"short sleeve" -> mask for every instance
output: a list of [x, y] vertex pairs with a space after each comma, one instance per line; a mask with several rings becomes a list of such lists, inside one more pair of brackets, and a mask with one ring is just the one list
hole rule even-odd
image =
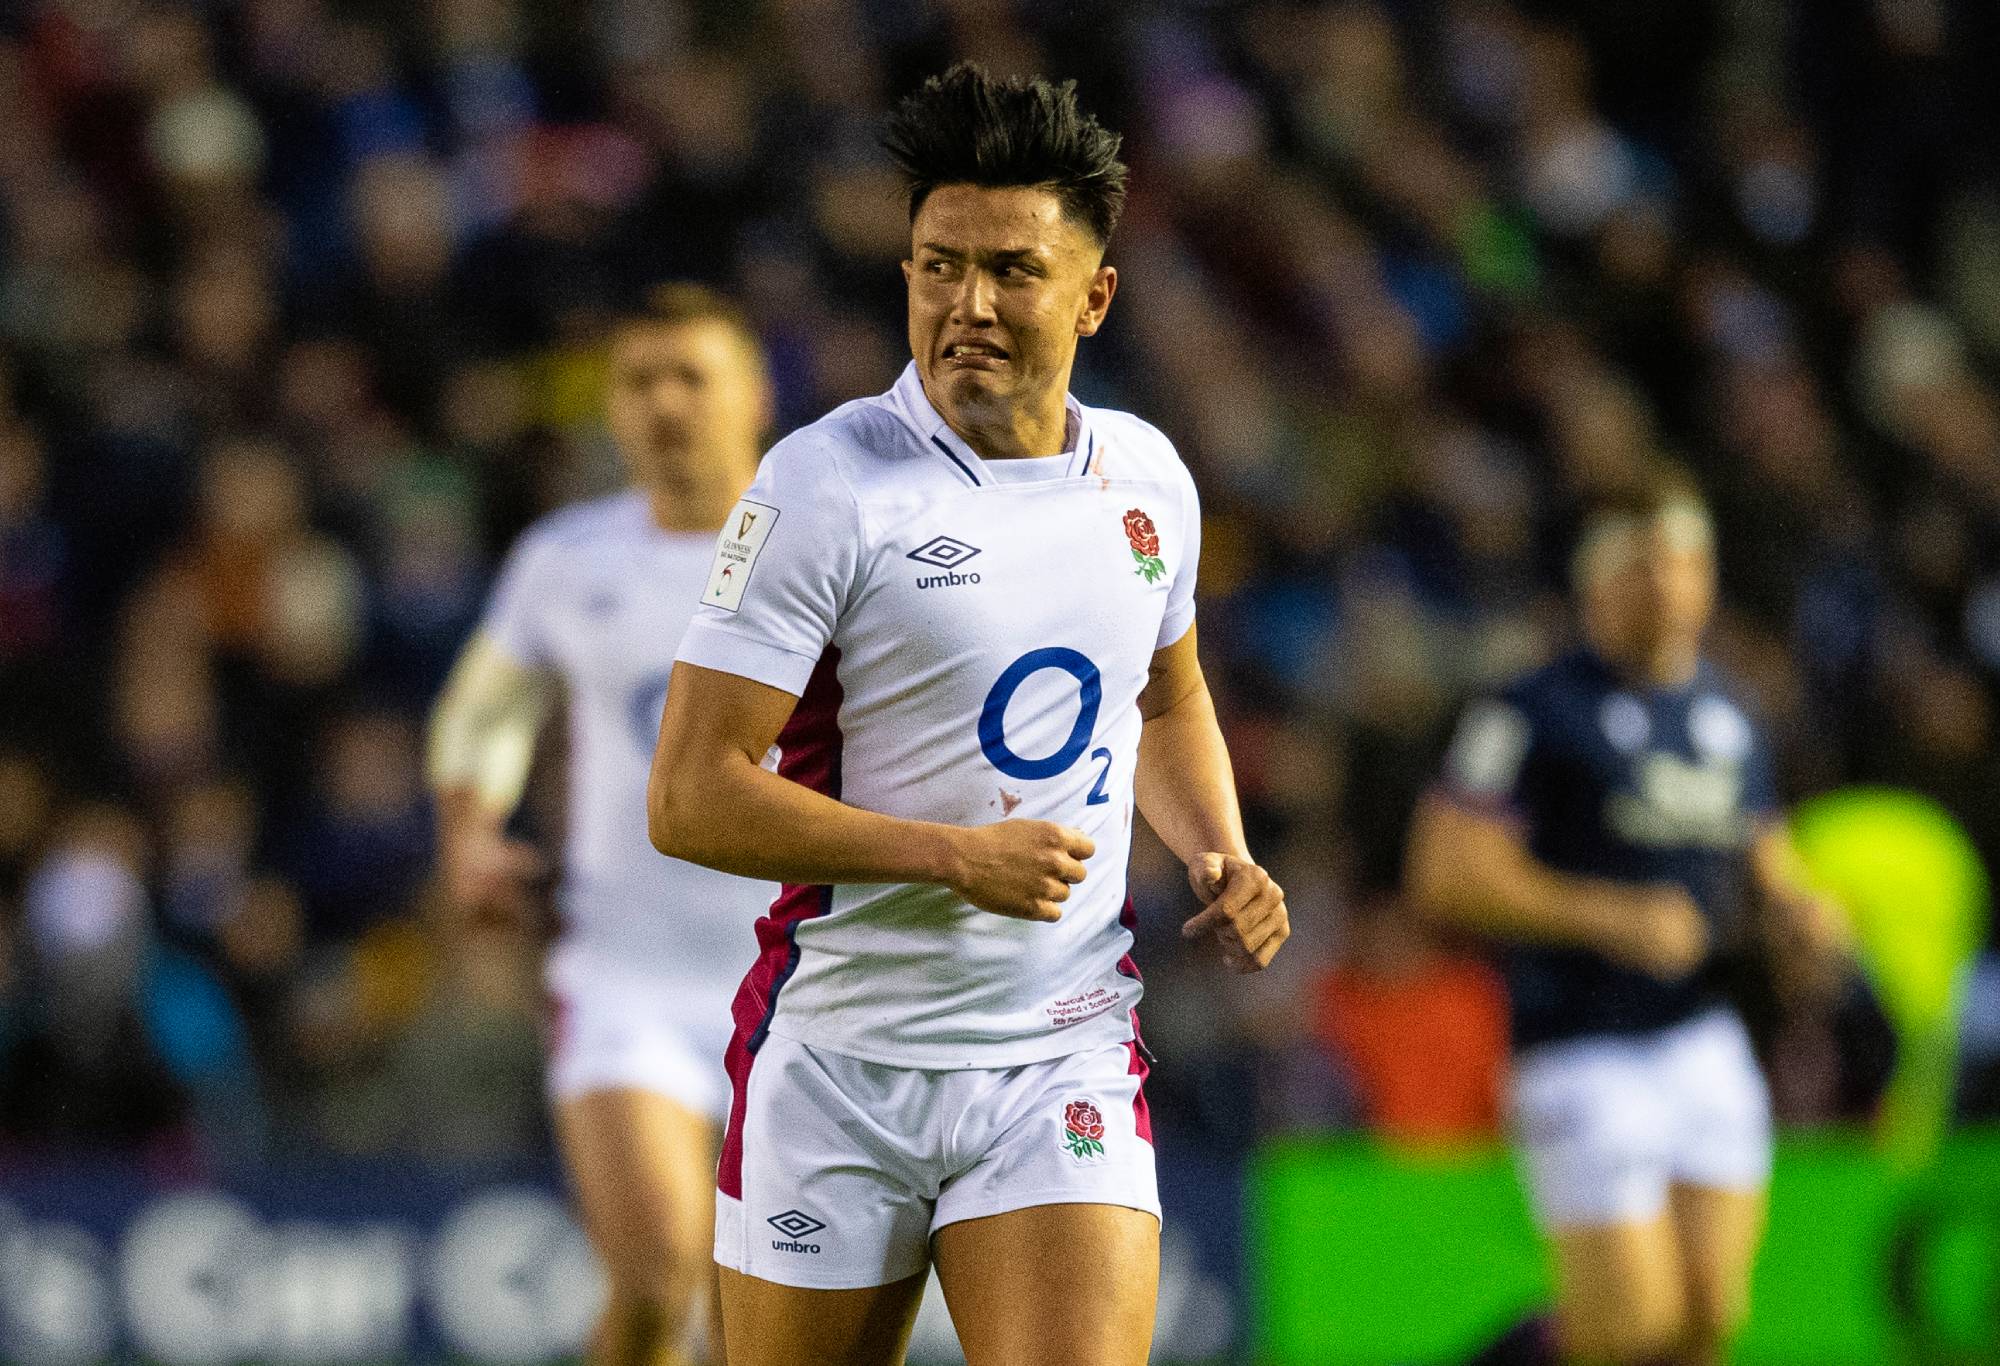
[[1201, 511], [1199, 497], [1191, 475], [1181, 466], [1183, 514], [1182, 525], [1186, 543], [1170, 588], [1155, 649], [1163, 649], [1181, 640], [1193, 623], [1196, 615], [1195, 595], [1201, 546]]
[[554, 667], [547, 612], [553, 599], [550, 579], [555, 564], [546, 538], [532, 530], [517, 540], [504, 561], [479, 630], [518, 663], [535, 669]]
[[1524, 776], [1534, 743], [1534, 729], [1528, 714], [1510, 700], [1487, 698], [1472, 703], [1461, 717], [1445, 760], [1441, 789], [1445, 795], [1469, 805], [1511, 812], [1521, 809]]
[[837, 466], [838, 450], [824, 439], [798, 432], [768, 452], [752, 485], [719, 534], [715, 558], [698, 607], [680, 646], [679, 661], [741, 676], [800, 696], [834, 633], [861, 563], [861, 523], [855, 498]]

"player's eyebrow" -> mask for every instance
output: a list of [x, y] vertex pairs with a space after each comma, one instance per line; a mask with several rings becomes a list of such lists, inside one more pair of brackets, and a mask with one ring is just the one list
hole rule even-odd
[[1047, 253], [1040, 247], [1017, 247], [984, 252], [970, 252], [938, 242], [923, 242], [918, 249], [920, 253], [928, 253], [951, 261], [961, 261], [977, 256], [999, 264], [1013, 264], [1025, 262], [1038, 262], [1046, 259]]

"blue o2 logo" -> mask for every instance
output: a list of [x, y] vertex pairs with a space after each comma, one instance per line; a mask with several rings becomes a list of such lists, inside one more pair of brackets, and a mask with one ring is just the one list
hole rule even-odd
[[[1102, 701], [1102, 680], [1097, 666], [1080, 652], [1062, 647], [1046, 647], [1026, 653], [1006, 669], [992, 687], [981, 710], [978, 732], [983, 755], [1001, 772], [1016, 779], [1033, 780], [1054, 777], [1072, 767], [1088, 748]], [[1008, 705], [1028, 678], [1044, 669], [1057, 669], [1072, 675], [1079, 687], [1079, 710], [1069, 736], [1055, 752], [1040, 758], [1024, 758], [1009, 746], [1005, 733], [1005, 715]]]

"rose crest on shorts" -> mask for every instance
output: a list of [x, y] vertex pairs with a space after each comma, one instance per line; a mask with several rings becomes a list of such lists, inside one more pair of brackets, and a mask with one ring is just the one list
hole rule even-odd
[[1152, 519], [1144, 510], [1135, 508], [1124, 513], [1123, 524], [1138, 568], [1136, 572], [1150, 584], [1165, 573], [1165, 566], [1159, 555], [1160, 545], [1158, 534]]
[[1103, 1141], [1105, 1130], [1101, 1113], [1090, 1100], [1071, 1100], [1066, 1106], [1064, 1114], [1065, 1132], [1062, 1141], [1072, 1156], [1080, 1160], [1104, 1155], [1105, 1148]]

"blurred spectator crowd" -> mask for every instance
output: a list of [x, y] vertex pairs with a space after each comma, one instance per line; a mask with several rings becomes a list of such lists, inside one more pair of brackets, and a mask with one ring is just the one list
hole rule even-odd
[[[1112, 256], [1123, 282], [1110, 327], [1081, 351], [1079, 395], [1144, 413], [1177, 440], [1205, 492], [1204, 642], [1259, 850], [1290, 891], [1297, 938], [1278, 971], [1244, 983], [1179, 954], [1180, 877], [1156, 846], [1134, 858], [1161, 1123], [1230, 1146], [1274, 1125], [1371, 1122], [1446, 1135], [1490, 1130], [1499, 1041], [1490, 973], [1408, 921], [1393, 898], [1403, 825], [1463, 697], [1562, 641], [1565, 543], [1581, 504], [1662, 458], [1690, 469], [1716, 505], [1726, 587], [1713, 645], [1774, 728], [1789, 797], [1864, 780], [1935, 794], [2000, 863], [2000, 101], [2000, 10], [1975, 0], [1352, 0], [1332, 4], [981, 0], [20, 0], [0, 25], [0, 1154], [106, 1146], [181, 1165], [303, 1150], [507, 1158], [540, 1149], [539, 998], [532, 936], [458, 923], [437, 896], [419, 746], [425, 711], [509, 541], [535, 515], [619, 478], [597, 416], [605, 318], [650, 281], [697, 277], [739, 293], [770, 346], [786, 429], [891, 381], [902, 363], [903, 203], [873, 137], [889, 100], [954, 57], [1080, 80], [1086, 102], [1126, 135], [1135, 189]], [[1772, 1025], [1781, 1107], [1797, 1123], [1853, 1116], [1881, 1043], [1832, 1018]], [[2000, 1111], [1990, 1056], [1969, 1050], [1964, 1107]], [[1413, 1053], [1450, 1073], [1405, 1085]]]

